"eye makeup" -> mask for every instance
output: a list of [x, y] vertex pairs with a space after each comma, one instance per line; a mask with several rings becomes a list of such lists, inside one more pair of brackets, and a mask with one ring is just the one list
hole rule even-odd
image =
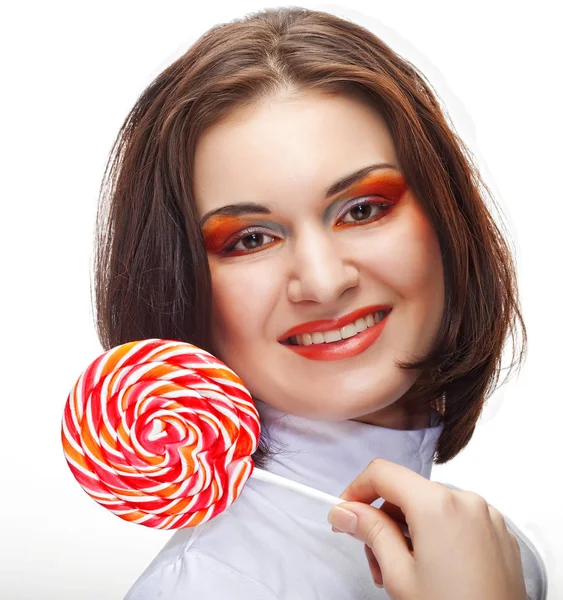
[[[230, 250], [232, 245], [244, 237], [256, 234], [272, 237], [274, 232], [281, 236], [282, 234], [280, 227], [277, 223], [269, 221], [260, 221], [260, 226], [257, 225], [257, 221], [255, 216], [248, 215], [242, 216], [222, 216], [218, 215], [209, 218], [204, 225], [202, 229], [206, 250], [209, 253], [219, 255], [224, 254], [228, 251], [230, 257], [237, 254]], [[238, 254], [243, 254], [252, 253], [251, 249]]]
[[[404, 178], [398, 171], [387, 171], [385, 172], [375, 172], [366, 176], [362, 180], [357, 183], [352, 185], [346, 192], [345, 196], [355, 195], [372, 194], [382, 195], [391, 201], [398, 201], [405, 192], [408, 187]], [[341, 200], [344, 194], [338, 197]]]
[[[400, 173], [393, 171], [373, 172], [351, 186], [334, 200], [325, 212], [337, 221], [333, 226], [334, 229], [341, 229], [369, 224], [389, 213], [401, 199], [407, 190], [407, 184]], [[272, 238], [283, 237], [284, 231], [278, 223], [261, 219], [256, 210], [245, 214], [235, 215], [215, 214], [206, 219], [202, 227], [202, 231], [207, 252], [214, 255], [234, 256], [252, 253], [272, 245], [277, 242], [270, 242], [254, 249], [236, 250], [232, 248], [244, 238], [253, 235], [259, 235]], [[338, 221], [353, 208], [364, 205], [379, 209], [377, 216], [363, 220], [347, 222]], [[335, 218], [331, 216], [336, 212], [335, 207], [340, 207]], [[346, 200], [354, 200], [342, 206]]]
[[[391, 211], [394, 207], [402, 198], [407, 191], [408, 187], [402, 175], [396, 172], [387, 172], [385, 173], [376, 173], [369, 175], [358, 183], [352, 186], [345, 195], [354, 199], [354, 202], [346, 204], [337, 214], [337, 220], [354, 208], [358, 206], [365, 205], [380, 209], [379, 217], [375, 218], [371, 217], [369, 219], [349, 222], [338, 222], [333, 226], [337, 229], [360, 226], [360, 225], [370, 223]], [[332, 204], [342, 203], [342, 197]]]

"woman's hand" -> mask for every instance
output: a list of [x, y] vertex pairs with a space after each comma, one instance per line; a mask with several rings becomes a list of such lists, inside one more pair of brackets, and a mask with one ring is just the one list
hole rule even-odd
[[[347, 532], [364, 543], [371, 572], [376, 584], [384, 586], [390, 597], [395, 600], [527, 600], [519, 547], [515, 537], [507, 530], [502, 514], [474, 492], [454, 491], [442, 485], [428, 480], [407, 468], [384, 459], [375, 459], [340, 496], [346, 503], [330, 510], [329, 521], [336, 529]], [[407, 523], [411, 541], [405, 538], [397, 521]], [[381, 496], [385, 501], [380, 510], [369, 505]], [[346, 513], [338, 513], [343, 508], [353, 513], [346, 523]]]

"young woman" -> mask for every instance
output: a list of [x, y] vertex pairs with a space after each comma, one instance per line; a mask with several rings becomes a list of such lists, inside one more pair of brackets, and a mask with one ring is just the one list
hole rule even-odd
[[[96, 287], [99, 336], [105, 349], [132, 340], [152, 337], [185, 340], [215, 354], [240, 376], [255, 398], [264, 434], [254, 459], [257, 465], [337, 496], [377, 457], [393, 469], [372, 484], [406, 519], [413, 534], [409, 557], [439, 557], [428, 550], [436, 542], [445, 557], [462, 557], [486, 571], [494, 559], [497, 582], [471, 572], [476, 597], [525, 597], [543, 598], [546, 574], [534, 548], [514, 526], [510, 535], [501, 516], [483, 500], [428, 481], [433, 461], [445, 464], [469, 443], [485, 400], [497, 384], [504, 342], [520, 328], [523, 339], [513, 365], [521, 363], [526, 343], [512, 260], [506, 243], [486, 206], [486, 189], [462, 141], [451, 130], [430, 87], [419, 72], [368, 30], [327, 13], [292, 8], [268, 10], [211, 29], [144, 91], [122, 127], [106, 176], [99, 217]], [[328, 599], [453, 597], [428, 568], [424, 580], [391, 572], [385, 557], [385, 536], [368, 536], [364, 519], [354, 535], [370, 546], [367, 563], [362, 542], [330, 531], [327, 507], [251, 479], [240, 498], [223, 514], [198, 528], [178, 531], [129, 592], [128, 600], [163, 598]], [[453, 522], [490, 540], [491, 523], [502, 540], [493, 552], [459, 534], [460, 551], [450, 547], [452, 527]], [[349, 499], [369, 502], [364, 473]], [[423, 522], [437, 535], [420, 534]], [[433, 563], [443, 574], [459, 571]], [[452, 503], [475, 510], [450, 511]], [[387, 589], [375, 590], [373, 578]], [[461, 575], [452, 584], [464, 586]]]

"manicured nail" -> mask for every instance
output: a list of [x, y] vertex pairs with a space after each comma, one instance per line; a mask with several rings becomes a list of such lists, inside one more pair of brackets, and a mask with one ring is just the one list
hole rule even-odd
[[347, 533], [353, 533], [357, 530], [358, 519], [356, 515], [352, 512], [337, 506], [331, 509], [328, 516], [328, 521], [332, 526], [341, 531]]

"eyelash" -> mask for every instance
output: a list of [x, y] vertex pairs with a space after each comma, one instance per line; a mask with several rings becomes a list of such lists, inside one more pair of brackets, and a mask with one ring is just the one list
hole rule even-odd
[[[384, 200], [374, 200], [375, 197], [362, 197], [349, 206], [342, 212], [341, 216], [344, 216], [357, 207], [367, 205], [371, 208], [378, 208], [382, 210], [375, 216], [371, 216], [366, 219], [358, 221], [350, 221], [344, 222], [346, 227], [352, 227], [371, 223], [382, 217], [396, 203]], [[257, 227], [250, 227], [241, 231], [233, 238], [226, 245], [221, 252], [222, 255], [227, 255], [234, 252], [239, 242], [253, 234], [259, 234], [276, 239], [272, 235]], [[245, 249], [236, 251], [241, 255], [245, 255], [257, 252], [273, 244], [275, 242], [270, 242], [255, 249]], [[356, 222], [356, 225], [351, 224]]]

